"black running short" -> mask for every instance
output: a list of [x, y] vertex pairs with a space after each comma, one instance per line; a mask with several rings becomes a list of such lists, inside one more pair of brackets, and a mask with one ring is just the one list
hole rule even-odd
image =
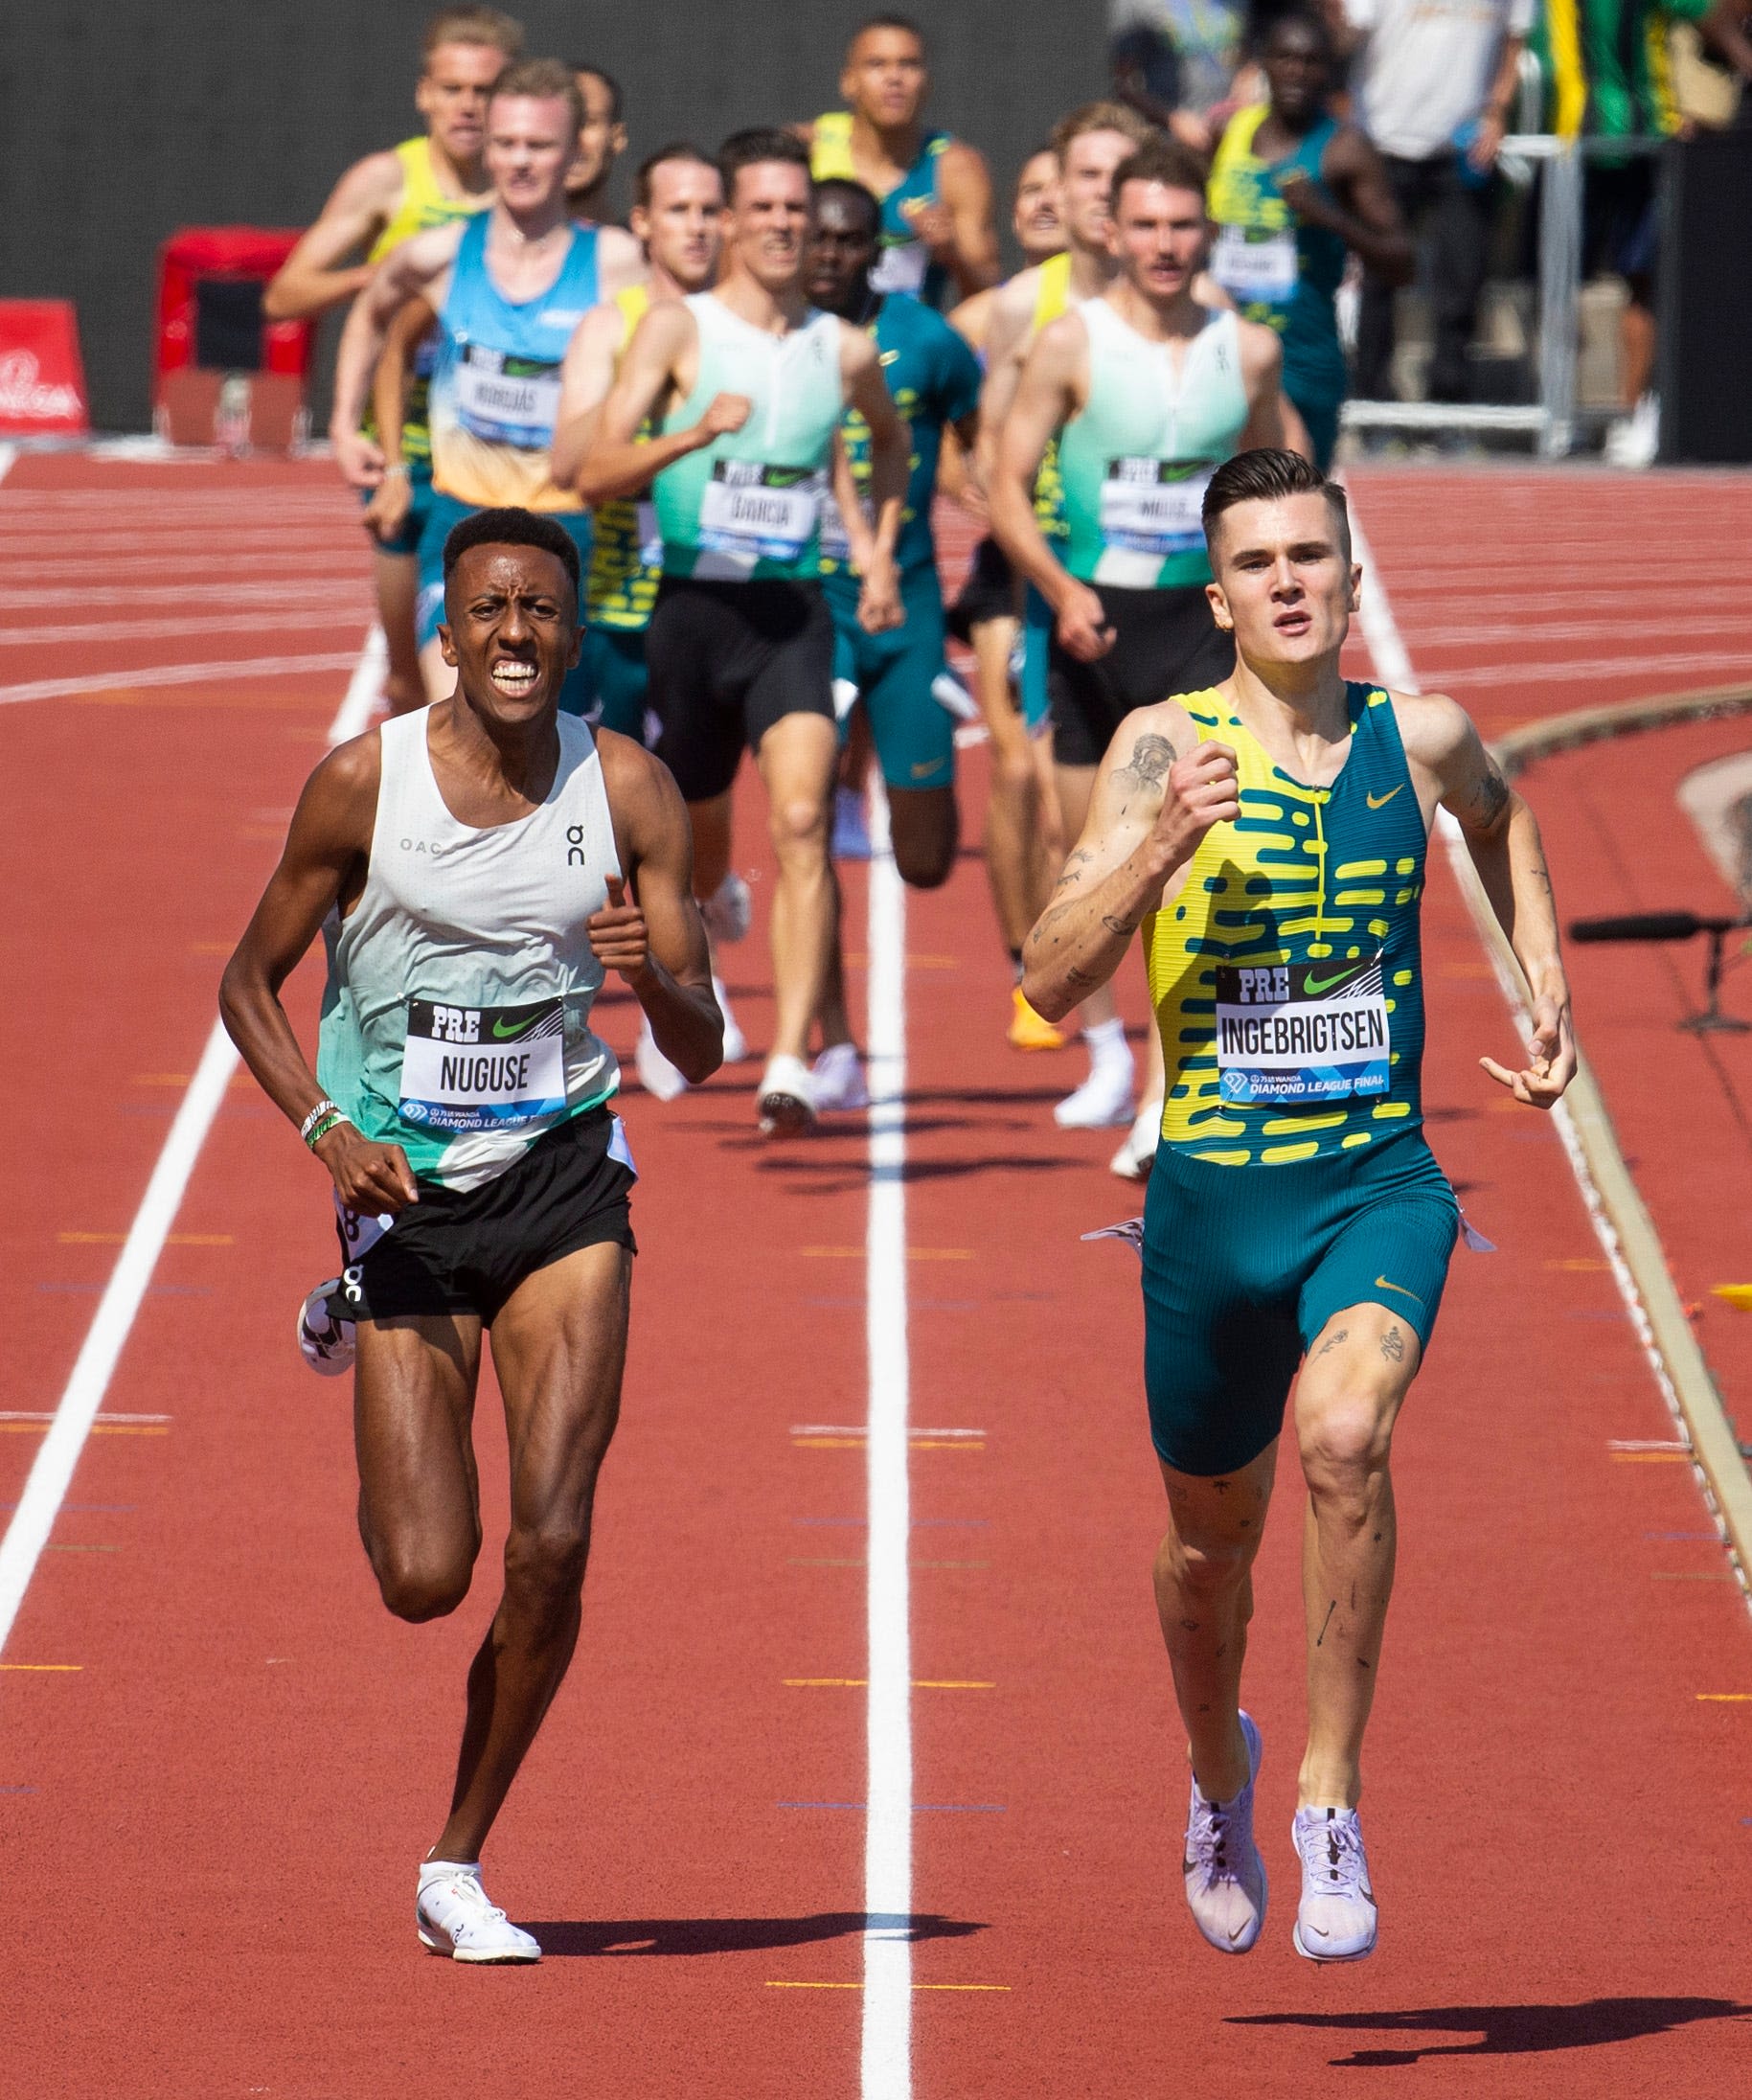
[[648, 701], [661, 727], [655, 749], [690, 802], [709, 800], [731, 788], [744, 746], [757, 751], [765, 732], [788, 714], [815, 714], [831, 722], [834, 630], [819, 583], [775, 580], [736, 582], [663, 578], [647, 634]]
[[1013, 572], [1006, 555], [989, 536], [974, 547], [971, 564], [958, 596], [947, 609], [948, 632], [964, 644], [970, 644], [973, 628], [999, 619], [1018, 618], [1018, 597]]
[[410, 1315], [474, 1314], [489, 1327], [512, 1292], [533, 1273], [588, 1246], [609, 1241], [636, 1253], [627, 1199], [636, 1176], [617, 1116], [604, 1107], [574, 1117], [542, 1135], [515, 1164], [476, 1190], [461, 1192], [421, 1180], [419, 1198], [358, 1256], [360, 1220], [341, 1217], [342, 1301], [352, 1318], [379, 1320]]
[[1175, 694], [1196, 692], [1222, 681], [1235, 670], [1233, 638], [1217, 628], [1203, 585], [1150, 590], [1094, 584], [1115, 637], [1107, 654], [1085, 665], [1063, 651], [1055, 635], [1050, 648], [1048, 678], [1057, 763], [1068, 766], [1097, 766], [1125, 717], [1136, 708], [1156, 703]]

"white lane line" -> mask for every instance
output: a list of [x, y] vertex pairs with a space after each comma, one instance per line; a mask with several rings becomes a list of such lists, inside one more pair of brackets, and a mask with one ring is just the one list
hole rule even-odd
[[108, 673], [0, 686], [0, 706], [101, 692], [171, 687], [286, 675], [323, 674], [354, 670], [360, 658], [354, 651], [126, 669]]
[[[4, 1648], [51, 1532], [198, 1158], [239, 1061], [221, 1024], [216, 1022], [177, 1112], [78, 1358], [0, 1544], [0, 1653]], [[332, 743], [358, 733], [368, 722], [381, 682], [370, 673], [373, 638], [381, 650], [381, 636], [375, 628], [360, 657], [340, 660], [353, 668], [353, 678], [329, 735]]]
[[[260, 610], [194, 617], [170, 616], [12, 628], [0, 624], [0, 648], [73, 643], [96, 645], [194, 635], [247, 633], [259, 636], [263, 623]], [[362, 596], [355, 608], [359, 617], [367, 616], [367, 603]]]
[[[1590, 1168], [1567, 1103], [1561, 1101], [1551, 1110], [1585, 1209], [1667, 1407], [1677, 1425], [1685, 1427], [1684, 1411], [1644, 1300]], [[1354, 557], [1366, 570], [1359, 617], [1378, 676], [1388, 685], [1415, 695], [1420, 690], [1381, 577], [1356, 515], [1354, 497], [1351, 512]], [[1460, 827], [1445, 810], [1437, 811], [1437, 828], [1463, 896], [1467, 894], [1461, 872], [1471, 864]], [[1492, 957], [1501, 991], [1524, 1040], [1531, 1033], [1532, 1023], [1518, 986]]]
[[15, 444], [0, 444], [0, 481], [4, 481], [18, 457], [18, 448]]
[[869, 1388], [867, 1601], [868, 1673], [864, 1981], [861, 2047], [861, 2100], [911, 2100], [911, 1944], [913, 1803], [909, 1573], [910, 1506], [908, 1469], [909, 1378], [903, 1100], [906, 1074], [904, 889], [888, 847], [887, 805], [878, 798], [872, 829], [876, 853], [869, 865], [868, 952], [869, 1196], [867, 1237], [867, 1341]]

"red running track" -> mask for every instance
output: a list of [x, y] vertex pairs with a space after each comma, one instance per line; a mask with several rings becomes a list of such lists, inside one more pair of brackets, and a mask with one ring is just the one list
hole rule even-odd
[[[466, 1661], [491, 1607], [504, 1470], [489, 1393], [482, 1395], [489, 1542], [476, 1594], [453, 1622], [413, 1630], [377, 1608], [355, 1537], [346, 1394], [302, 1371], [290, 1347], [291, 1312], [330, 1253], [324, 1191], [291, 1136], [244, 1083], [227, 1097], [2, 1661], [78, 1667], [0, 1674], [0, 1825], [16, 1932], [9, 1963], [8, 2089], [24, 2093], [381, 2095], [440, 2076], [449, 2088], [646, 2095], [856, 2095], [863, 1943], [866, 1139], [855, 1119], [808, 1145], [761, 1145], [751, 1130], [754, 1065], [663, 1109], [632, 1093], [626, 1105], [642, 1173], [635, 1345], [624, 1426], [604, 1480], [585, 1632], [572, 1676], [494, 1838], [490, 1881], [550, 1949], [539, 1970], [483, 1975], [420, 1954], [408, 1914], [415, 1863], [441, 1812]], [[1370, 1964], [1317, 1973], [1291, 1954], [1288, 1837], [1301, 1699], [1294, 1493], [1286, 1482], [1261, 1572], [1249, 1699], [1266, 1728], [1261, 1824], [1276, 1886], [1261, 1950], [1244, 1964], [1213, 1955], [1192, 1933], [1176, 1877], [1184, 1771], [1148, 1591], [1159, 1493], [1139, 1397], [1132, 1258], [1077, 1236], [1135, 1207], [1103, 1165], [1109, 1145], [1053, 1129], [1049, 1104], [1075, 1077], [1074, 1056], [1019, 1059], [1001, 1039], [1008, 992], [979, 868], [970, 854], [944, 892], [908, 901], [906, 1183], [913, 1447], [914, 2077], [920, 2098], [1354, 2092], [1356, 2068], [1400, 2068], [1418, 2091], [1640, 2095], [1729, 2093], [1744, 2086], [1752, 1641], [1687, 1466], [1613, 1452], [1672, 1433], [1550, 1127], [1504, 1107], [1472, 1061], [1508, 1045], [1508, 1021], [1456, 896], [1439, 874], [1428, 905], [1431, 1136], [1500, 1254], [1463, 1258], [1399, 1443], [1404, 1548], [1370, 1768], [1369, 1838], [1385, 1924]], [[28, 1082], [7, 1216], [7, 1407], [53, 1408], [209, 1027], [221, 957], [272, 860], [284, 810], [320, 748], [343, 671], [104, 688], [0, 708], [9, 980], [6, 1067]], [[237, 603], [238, 579], [289, 588], [291, 551], [332, 596], [264, 607], [259, 630], [21, 645], [12, 684], [356, 651], [364, 616], [353, 518], [319, 469], [100, 468], [27, 461], [0, 491], [0, 583], [34, 533], [97, 492], [92, 522], [139, 533], [129, 588], [194, 576], [171, 616]], [[732, 991], [752, 1040], [765, 1039], [758, 937], [732, 957]], [[11, 1499], [37, 1442], [36, 1426], [0, 1424], [0, 1499]], [[288, 566], [239, 571], [251, 519], [279, 524]], [[1399, 597], [1388, 477], [1361, 499]], [[174, 499], [195, 519], [188, 545], [150, 552]], [[767, 856], [745, 820], [740, 858], [757, 877]], [[863, 924], [861, 873], [849, 877], [848, 925]]]

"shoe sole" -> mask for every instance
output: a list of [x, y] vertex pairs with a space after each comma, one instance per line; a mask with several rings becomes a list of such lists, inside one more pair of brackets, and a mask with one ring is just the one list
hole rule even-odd
[[1317, 1965], [1334, 1965], [1365, 1959], [1375, 1952], [1377, 1939], [1374, 1936], [1366, 1947], [1345, 1954], [1312, 1953], [1302, 1941], [1299, 1918], [1292, 1929], [1292, 1942], [1295, 1952], [1304, 1958]]
[[762, 1096], [758, 1104], [761, 1133], [767, 1136], [789, 1137], [803, 1134], [814, 1126], [815, 1114], [810, 1105], [790, 1094], [777, 1092]]
[[533, 1955], [519, 1952], [494, 1953], [479, 1953], [458, 1951], [451, 1945], [429, 1934], [422, 1925], [416, 1928], [422, 1947], [433, 1955], [474, 1966], [503, 1965], [508, 1966], [519, 1965], [534, 1966], [542, 1958], [539, 1952]]

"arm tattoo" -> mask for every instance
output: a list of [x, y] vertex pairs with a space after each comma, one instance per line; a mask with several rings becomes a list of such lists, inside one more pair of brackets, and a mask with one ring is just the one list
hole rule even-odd
[[1135, 919], [1128, 920], [1110, 914], [1104, 914], [1102, 923], [1110, 931], [1117, 935], [1128, 938], [1137, 928], [1139, 921]]
[[1069, 982], [1077, 986], [1093, 989], [1103, 981], [1098, 977], [1081, 970], [1073, 964], [1066, 968], [1066, 976]]
[[1175, 762], [1177, 753], [1170, 741], [1156, 733], [1144, 733], [1136, 739], [1127, 764], [1114, 771], [1113, 778], [1124, 787], [1128, 794], [1143, 787], [1160, 787], [1168, 770]]
[[1402, 1361], [1404, 1354], [1404, 1341], [1399, 1328], [1396, 1324], [1381, 1336], [1380, 1349], [1383, 1358], [1395, 1362]]
[[1342, 1344], [1348, 1339], [1348, 1330], [1341, 1329], [1330, 1336], [1314, 1354], [1322, 1356], [1333, 1348]]
[[1510, 790], [1496, 763], [1487, 753], [1485, 759], [1485, 772], [1471, 798], [1473, 812], [1481, 828], [1489, 829], [1495, 825], [1510, 799]]

